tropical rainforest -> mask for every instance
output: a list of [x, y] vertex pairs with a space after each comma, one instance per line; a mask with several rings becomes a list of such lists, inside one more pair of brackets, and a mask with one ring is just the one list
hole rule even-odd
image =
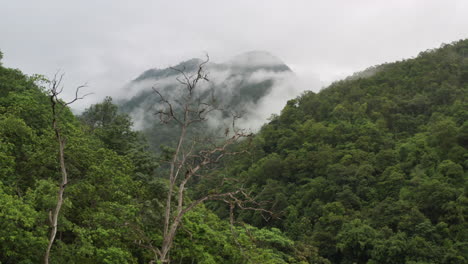
[[[275, 115], [254, 135], [231, 146], [233, 151], [242, 154], [228, 157], [214, 167], [201, 172], [213, 176], [196, 178], [187, 183], [184, 201], [191, 201], [226, 188], [243, 187], [263, 210], [230, 210], [223, 201], [209, 201], [199, 204], [184, 215], [170, 252], [170, 263], [396, 263], [468, 263], [468, 40], [461, 40], [420, 54], [414, 58], [375, 66], [336, 82], [316, 93], [309, 91], [287, 103], [279, 115]], [[170, 143], [161, 147], [161, 151], [154, 151], [148, 144], [151, 133], [157, 134], [158, 125], [149, 134], [134, 130], [132, 119], [109, 97], [76, 116], [65, 103], [58, 113], [52, 112], [49, 80], [37, 75], [29, 76], [0, 64], [0, 263], [42, 263], [49, 240], [51, 213], [56, 206], [61, 177], [60, 148], [52, 124], [55, 115], [63, 139], [65, 162], [68, 175], [63, 205], [58, 218], [57, 234], [50, 253], [50, 263], [158, 263], [155, 251], [164, 240], [162, 228], [168, 190], [168, 167], [164, 161], [175, 151]], [[237, 179], [228, 186], [218, 186], [219, 177]]]

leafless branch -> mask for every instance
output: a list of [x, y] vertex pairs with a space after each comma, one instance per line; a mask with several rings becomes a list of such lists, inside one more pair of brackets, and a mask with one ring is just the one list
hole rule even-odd
[[[207, 171], [217, 165], [226, 157], [244, 154], [247, 150], [232, 150], [231, 147], [237, 142], [252, 135], [236, 127], [236, 120], [241, 116], [237, 113], [232, 112], [233, 122], [225, 132], [224, 137], [207, 137], [202, 140], [195, 139], [189, 140], [187, 133], [192, 124], [206, 122], [213, 111], [224, 111], [216, 105], [213, 89], [209, 98], [202, 98], [198, 92], [198, 86], [202, 81], [209, 82], [208, 75], [203, 69], [209, 61], [208, 54], [205, 59], [194, 73], [187, 73], [185, 68], [180, 69], [171, 68], [179, 74], [176, 80], [182, 87], [184, 94], [177, 99], [169, 99], [153, 86], [153, 90], [158, 97], [158, 103], [163, 107], [154, 114], [159, 116], [161, 122], [166, 124], [174, 119], [179, 131], [178, 140], [169, 162], [170, 167], [168, 175], [168, 189], [164, 214], [163, 234], [163, 241], [158, 250], [158, 262], [169, 263], [169, 254], [177, 231], [181, 226], [184, 215], [203, 202], [216, 200], [228, 202], [231, 207], [236, 207], [242, 210], [250, 210], [259, 211], [262, 215], [268, 213], [267, 209], [256, 208], [259, 204], [245, 191], [241, 188], [229, 191], [208, 194], [187, 203], [186, 191], [187, 185], [194, 176], [207, 177]], [[221, 187], [227, 179], [223, 178]]]
[[59, 111], [56, 106], [60, 105], [62, 108], [76, 101], [85, 97], [86, 95], [79, 97], [79, 90], [86, 86], [83, 85], [76, 88], [75, 93], [75, 98], [71, 101], [67, 103], [63, 103], [58, 97], [62, 92], [63, 88], [62, 82], [64, 74], [63, 73], [58, 76], [58, 71], [50, 82], [49, 96], [51, 104], [52, 116], [52, 127], [54, 131], [56, 139], [59, 145], [59, 157], [60, 169], [62, 177], [61, 183], [59, 184], [59, 188], [57, 202], [54, 210], [49, 211], [49, 221], [51, 228], [48, 244], [44, 258], [44, 263], [49, 264], [50, 252], [57, 233], [58, 221], [59, 214], [64, 201], [63, 197], [66, 185], [68, 184], [68, 175], [65, 162], [65, 151], [66, 140], [63, 136], [58, 125]]

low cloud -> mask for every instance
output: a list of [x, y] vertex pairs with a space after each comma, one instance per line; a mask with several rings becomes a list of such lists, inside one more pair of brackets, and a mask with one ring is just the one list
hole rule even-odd
[[[278, 71], [268, 67], [281, 65], [289, 69], [278, 59], [266, 53], [253, 52], [243, 56], [238, 56], [224, 64], [210, 64], [205, 68], [208, 73], [209, 82], [199, 82], [198, 93], [205, 93], [210, 89], [214, 89], [214, 97], [226, 109], [241, 111], [244, 115], [236, 122], [239, 127], [256, 132], [268, 119], [273, 114], [279, 114], [287, 101], [296, 97], [306, 90], [317, 91], [322, 83], [317, 79], [301, 80], [293, 71], [285, 70]], [[158, 89], [169, 100], [174, 101], [182, 97], [183, 85], [176, 80], [176, 75], [160, 78], [155, 73], [155, 77], [131, 83], [124, 88], [126, 92], [125, 98], [119, 98], [128, 104], [128, 99], [134, 96], [138, 99], [138, 105], [133, 105], [130, 114], [134, 121], [134, 128], [139, 130], [152, 127], [153, 122], [158, 122], [155, 112], [163, 107], [158, 101], [158, 96], [150, 90], [152, 86]], [[260, 89], [258, 85], [264, 85], [268, 82], [268, 89], [265, 94], [257, 100], [247, 97], [241, 93], [240, 88]], [[220, 114], [213, 114], [210, 118], [209, 126], [216, 127], [225, 124], [229, 124], [233, 121]], [[241, 98], [237, 105], [227, 105], [237, 100], [236, 97]], [[259, 68], [242, 72], [249, 67], [257, 66]], [[232, 67], [234, 64], [240, 68]], [[245, 65], [241, 63], [250, 63]], [[251, 92], [247, 90], [242, 92]], [[252, 91], [255, 93], [260, 91]]]

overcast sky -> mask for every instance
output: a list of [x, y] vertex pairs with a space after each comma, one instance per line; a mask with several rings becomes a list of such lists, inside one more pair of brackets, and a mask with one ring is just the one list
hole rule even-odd
[[[468, 1], [431, 1], [427, 0], [375, 1], [294, 1], [224, 0], [163, 1], [82, 0], [78, 1], [50, 0], [11, 1], [5, 0], [0, 5], [0, 49], [4, 54], [3, 65], [9, 67], [18, 68], [29, 74], [36, 73], [50, 76], [59, 69], [66, 72], [65, 84], [71, 92], [74, 86], [87, 82], [95, 95], [80, 103], [82, 107], [107, 95], [119, 94], [118, 90], [126, 83], [148, 68], [163, 68], [193, 57], [201, 57], [206, 51], [214, 62], [221, 62], [245, 51], [256, 50], [269, 51], [284, 61], [305, 81], [319, 79], [324, 85], [332, 81], [372, 65], [413, 57], [421, 51], [468, 37]], [[316, 90], [321, 87], [309, 87]]]

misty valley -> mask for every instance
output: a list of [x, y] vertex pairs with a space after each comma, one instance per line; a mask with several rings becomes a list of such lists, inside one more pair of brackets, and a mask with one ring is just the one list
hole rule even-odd
[[[316, 92], [301, 80], [288, 64], [269, 52], [255, 51], [240, 54], [222, 62], [213, 61], [209, 56], [186, 60], [172, 67], [148, 69], [122, 85], [122, 91], [108, 94], [101, 102], [86, 106], [85, 111], [72, 111], [75, 103], [92, 96], [92, 88], [68, 86], [61, 71], [51, 77], [24, 74], [22, 70], [6, 67], [0, 51], [0, 264], [55, 263], [157, 263], [192, 264], [196, 263], [347, 264], [359, 263], [382, 264], [468, 263], [468, 40], [464, 39], [421, 52], [409, 59], [375, 65], [330, 84]], [[67, 89], [75, 96], [71, 99], [62, 95]]]

